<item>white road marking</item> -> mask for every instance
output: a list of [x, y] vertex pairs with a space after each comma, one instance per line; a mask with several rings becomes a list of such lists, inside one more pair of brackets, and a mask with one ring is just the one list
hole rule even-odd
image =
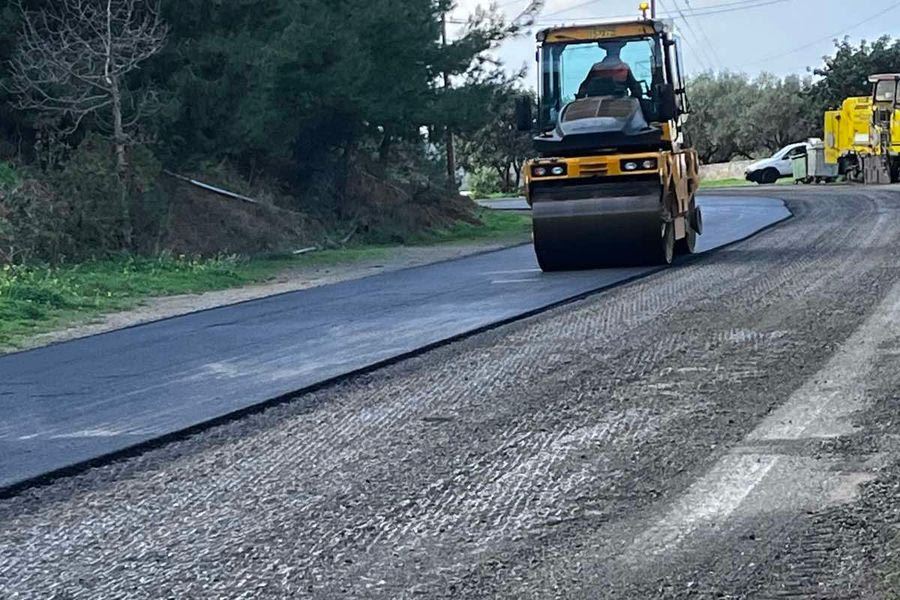
[[502, 280], [492, 280], [491, 283], [494, 284], [523, 283], [528, 283], [539, 282], [539, 279], [531, 278], [526, 279], [522, 279]]
[[532, 273], [540, 273], [542, 269], [538, 268], [531, 268], [527, 269], [507, 270], [492, 271], [482, 273], [488, 275], [505, 275], [509, 274]]
[[[900, 336], [900, 284], [894, 286], [873, 313], [836, 352], [823, 368], [811, 377], [746, 437], [743, 443], [718, 460], [714, 466], [675, 500], [665, 514], [637, 536], [623, 557], [628, 561], [638, 561], [673, 550], [697, 532], [722, 526], [741, 506], [741, 512], [752, 513], [805, 505], [820, 506], [829, 502], [843, 502], [852, 500], [860, 483], [870, 478], [868, 474], [833, 470], [834, 465], [813, 459], [780, 453], [776, 447], [760, 447], [760, 442], [792, 441], [840, 436], [853, 430], [847, 418], [867, 404], [866, 383], [875, 359], [891, 351], [879, 348], [886, 342]], [[752, 493], [755, 500], [742, 508]]]

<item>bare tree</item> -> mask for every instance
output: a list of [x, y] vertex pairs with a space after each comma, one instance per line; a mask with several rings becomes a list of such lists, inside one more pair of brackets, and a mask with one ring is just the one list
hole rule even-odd
[[[87, 116], [109, 124], [116, 156], [116, 171], [121, 183], [127, 170], [126, 150], [135, 126], [146, 117], [152, 104], [152, 94], [134, 94], [127, 89], [125, 78], [145, 61], [163, 48], [168, 30], [159, 15], [159, 0], [49, 0], [40, 10], [29, 10], [19, 3], [23, 26], [16, 53], [10, 62], [10, 91], [15, 95], [17, 107], [24, 110], [35, 110], [54, 118], [63, 132], [73, 133]], [[126, 243], [130, 245], [130, 221], [124, 184], [122, 196]]]

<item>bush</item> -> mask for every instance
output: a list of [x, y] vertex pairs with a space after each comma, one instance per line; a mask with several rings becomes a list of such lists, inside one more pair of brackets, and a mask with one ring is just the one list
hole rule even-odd
[[470, 177], [470, 185], [472, 192], [472, 196], [477, 199], [486, 198], [491, 195], [502, 191], [502, 187], [503, 183], [498, 173], [494, 169], [487, 167], [479, 167]]
[[70, 232], [73, 227], [69, 207], [58, 200], [54, 191], [49, 185], [27, 178], [8, 193], [0, 193], [0, 263], [16, 263], [47, 259], [58, 260], [73, 253], [74, 247]]
[[[114, 157], [109, 142], [96, 136], [88, 136], [72, 153], [63, 169], [23, 174], [15, 187], [0, 188], [0, 262], [11, 263], [34, 261], [59, 262], [107, 256], [118, 252], [153, 249], [168, 211], [168, 201], [158, 184], [161, 168], [149, 150], [138, 147], [130, 150], [128, 176], [121, 182], [116, 173]], [[9, 176], [0, 171], [0, 181], [10, 181]], [[12, 181], [19, 180], [13, 172]]]
[[18, 181], [18, 178], [15, 171], [12, 166], [4, 162], [0, 162], [0, 192], [12, 190], [16, 185]]

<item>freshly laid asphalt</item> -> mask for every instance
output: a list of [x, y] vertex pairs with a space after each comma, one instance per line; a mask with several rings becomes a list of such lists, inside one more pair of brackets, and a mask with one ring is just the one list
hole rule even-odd
[[[530, 244], [513, 248], [217, 308], [25, 352], [0, 357], [0, 491], [46, 475], [153, 440], [471, 332], [552, 306], [651, 272], [656, 268], [636, 268], [545, 274], [538, 269]], [[780, 199], [702, 197], [705, 229], [698, 248], [703, 253], [749, 236], [791, 215]]]

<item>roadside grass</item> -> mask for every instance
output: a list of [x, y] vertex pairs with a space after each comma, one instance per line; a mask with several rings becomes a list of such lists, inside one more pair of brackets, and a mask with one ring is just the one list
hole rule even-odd
[[723, 179], [710, 180], [702, 179], [699, 188], [701, 189], [721, 187], [739, 187], [757, 185], [742, 178], [725, 178]]
[[[0, 351], [21, 348], [30, 336], [89, 321], [101, 315], [135, 307], [150, 298], [233, 288], [266, 281], [293, 269], [324, 267], [383, 258], [398, 246], [357, 245], [339, 249], [330, 249], [298, 255], [284, 254], [246, 258], [234, 256], [205, 259], [171, 256], [153, 258], [123, 257], [56, 266], [36, 265], [7, 265], [0, 268]], [[462, 224], [417, 235], [409, 245], [432, 245], [454, 243], [525, 240], [530, 229], [530, 215], [501, 212], [484, 209], [478, 212], [482, 225]]]
[[[725, 179], [707, 180], [705, 179], [701, 181], [699, 188], [704, 189], [723, 187], [748, 187], [759, 185], [741, 178], [723, 178]], [[794, 180], [789, 177], [784, 178], [780, 178], [774, 185], [795, 185]]]
[[481, 207], [476, 213], [482, 224], [474, 224], [463, 222], [459, 222], [448, 228], [436, 229], [411, 237], [411, 244], [429, 244], [475, 242], [496, 239], [501, 240], [527, 236], [531, 230], [531, 218], [530, 213], [523, 211], [499, 211]]
[[523, 195], [518, 191], [504, 192], [479, 193], [472, 191], [468, 192], [469, 196], [474, 200], [482, 200], [501, 199], [521, 197]]

